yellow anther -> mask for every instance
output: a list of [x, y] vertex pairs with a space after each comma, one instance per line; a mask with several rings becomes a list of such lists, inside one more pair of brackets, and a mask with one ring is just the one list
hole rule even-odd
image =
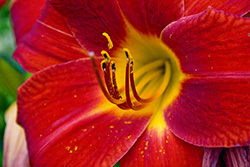
[[107, 62], [109, 62], [110, 61], [110, 57], [108, 53], [109, 52], [102, 50], [104, 51], [101, 51], [102, 56], [104, 57]]
[[127, 59], [127, 61], [133, 61], [133, 57], [132, 57], [130, 52], [129, 49], [125, 48], [123, 48], [124, 51], [126, 55]]
[[107, 34], [109, 33], [103, 32], [102, 35], [106, 37], [108, 41], [108, 44], [109, 50], [113, 48], [113, 43], [109, 35]]
[[101, 63], [102, 70], [105, 71], [106, 71], [107, 67], [106, 60], [103, 60]]

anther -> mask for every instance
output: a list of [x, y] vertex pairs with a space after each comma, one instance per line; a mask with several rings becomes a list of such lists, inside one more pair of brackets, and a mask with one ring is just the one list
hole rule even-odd
[[107, 34], [109, 33], [103, 32], [102, 35], [105, 36], [108, 41], [108, 44], [109, 50], [113, 48], [113, 43], [109, 35]]
[[133, 60], [132, 55], [131, 57], [130, 51], [126, 48], [123, 49], [127, 58], [127, 61], [129, 61]]
[[110, 60], [110, 57], [108, 53], [109, 52], [107, 52], [103, 50], [104, 51], [101, 51], [102, 56], [104, 57], [107, 62], [111, 61]]
[[101, 63], [102, 70], [105, 71], [106, 71], [107, 67], [106, 61], [104, 59]]
[[111, 67], [113, 72], [117, 71], [116, 70], [115, 62], [113, 61], [111, 61]]

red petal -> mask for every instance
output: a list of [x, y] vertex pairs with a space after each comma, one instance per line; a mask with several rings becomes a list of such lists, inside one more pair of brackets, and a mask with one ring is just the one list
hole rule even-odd
[[172, 22], [177, 20], [183, 16], [184, 8], [184, 2], [181, 0], [164, 1], [160, 0], [142, 0], [138, 3], [133, 0], [119, 0], [120, 6], [125, 16], [128, 20], [135, 28], [144, 33], [150, 33], [160, 35], [160, 33], [165, 26]]
[[82, 48], [77, 42], [71, 32], [68, 28], [63, 17], [51, 6], [48, 1], [45, 8], [42, 13], [41, 17], [37, 20], [32, 29], [23, 39], [19, 44], [13, 56], [22, 66], [26, 70], [30, 72], [35, 72], [40, 70], [51, 65], [57, 64], [84, 57], [87, 55], [86, 51], [82, 49]]
[[97, 54], [103, 50], [107, 50], [107, 39], [101, 34], [104, 32], [108, 33], [113, 41], [115, 47], [119, 46], [125, 38], [126, 34], [126, 26], [124, 21], [122, 17], [116, 0], [94, 0], [90, 1], [68, 0], [51, 0], [51, 2], [54, 6], [65, 18], [74, 35], [80, 43], [85, 49], [89, 51], [93, 51]]
[[43, 8], [45, 4], [46, 0], [14, 0], [12, 4], [10, 12], [11, 14], [13, 25], [17, 43], [21, 40], [22, 37], [28, 33], [34, 24], [36, 20], [40, 15]]
[[50, 67], [35, 74], [22, 86], [18, 89], [18, 104], [19, 110], [18, 117], [18, 121], [25, 129], [27, 137], [31, 166], [112, 166], [123, 156], [141, 134], [148, 123], [154, 110], [145, 109], [137, 112], [128, 110], [124, 111], [108, 102], [104, 97], [95, 78], [90, 61], [85, 59], [79, 59], [78, 61], [74, 61]]
[[207, 8], [209, 6], [211, 6], [218, 10], [222, 10], [226, 12], [238, 15], [243, 15], [250, 11], [250, 1], [248, 0], [209, 0], [185, 0], [185, 13], [186, 17], [188, 15], [195, 14], [201, 12]]
[[[171, 167], [191, 167], [189, 166], [195, 167], [199, 167], [202, 165], [203, 149], [202, 147], [196, 147], [189, 144], [181, 140], [174, 136], [165, 125], [164, 128], [157, 126], [160, 120], [156, 120], [154, 125], [150, 124], [146, 130], [126, 155], [121, 159], [120, 163], [121, 167], [149, 166], [164, 167], [164, 166]], [[162, 114], [159, 116], [163, 117]]]
[[163, 41], [174, 51], [180, 62], [182, 71], [185, 73], [195, 75], [217, 75], [219, 74], [226, 75], [225, 72], [249, 72], [250, 70], [249, 66], [250, 62], [249, 56], [250, 50], [250, 39], [249, 35], [250, 29], [250, 19], [246, 18], [242, 18], [231, 15], [208, 8], [207, 10], [199, 14], [183, 18], [168, 26], [166, 28], [163, 32], [162, 37]]
[[243, 75], [232, 74], [231, 76], [223, 76], [199, 77], [187, 80], [182, 85], [182, 89], [179, 96], [165, 111], [165, 118], [170, 128], [175, 135], [184, 140], [195, 145], [211, 147], [221, 147], [242, 146], [250, 144], [250, 117], [249, 113], [250, 107], [250, 85], [249, 87], [250, 73]]

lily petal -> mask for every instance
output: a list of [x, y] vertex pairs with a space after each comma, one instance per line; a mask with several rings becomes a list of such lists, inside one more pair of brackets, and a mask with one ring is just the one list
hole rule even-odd
[[226, 12], [242, 16], [243, 15], [250, 11], [250, 1], [248, 0], [219, 0], [221, 1], [215, 0], [185, 0], [185, 13], [186, 17], [188, 15], [196, 14], [203, 11], [204, 10], [209, 6], [211, 6], [218, 10], [222, 10]]
[[184, 1], [182, 0], [163, 1], [161, 0], [142, 0], [138, 3], [133, 0], [119, 0], [120, 7], [122, 10], [124, 15], [127, 19], [131, 25], [141, 32], [146, 33], [155, 34], [159, 37], [160, 33], [164, 27], [174, 21], [175, 21], [183, 16], [184, 8]]
[[75, 39], [68, 27], [63, 17], [53, 8], [49, 2], [47, 2], [45, 7], [42, 13], [41, 17], [38, 18], [32, 29], [22, 40], [18, 45], [16, 50], [13, 56], [24, 69], [29, 72], [35, 72], [52, 65], [62, 63], [84, 57], [86, 57], [87, 53], [78, 43]]
[[19, 108], [18, 121], [25, 129], [27, 136], [30, 160], [31, 165], [36, 166], [65, 166], [69, 165], [76, 166], [112, 166], [123, 156], [134, 143], [141, 134], [147, 125], [154, 111], [153, 107], [137, 112], [127, 110], [125, 111], [110, 103], [106, 100], [101, 91], [95, 77], [92, 65], [89, 59], [79, 59], [79, 60], [53, 66], [34, 74], [18, 91], [18, 104]]
[[181, 91], [178, 98], [169, 106], [165, 110], [165, 118], [169, 127], [176, 136], [188, 142], [199, 146], [216, 147], [244, 146], [249, 144], [250, 140], [250, 120], [249, 112], [250, 93], [249, 83], [250, 77], [250, 60], [249, 56], [250, 50], [249, 44], [250, 38], [248, 35], [250, 28], [250, 20], [245, 18], [238, 17], [215, 10], [210, 7], [204, 12], [199, 14], [184, 18], [168, 26], [163, 33], [163, 41], [174, 51], [180, 62], [180, 67], [187, 77], [183, 82]]
[[107, 50], [107, 39], [102, 35], [103, 31], [109, 34], [114, 44], [114, 48], [118, 47], [125, 38], [126, 34], [126, 26], [123, 18], [121, 14], [116, 0], [108, 0], [110, 1], [102, 0], [83, 1], [75, 0], [51, 0], [51, 2], [56, 9], [63, 15], [67, 22], [72, 32], [78, 41], [86, 50], [91, 51], [98, 53], [103, 50]]
[[16, 122], [17, 112], [17, 107], [16, 103], [13, 103], [6, 112], [5, 117], [6, 125], [4, 137], [4, 151], [3, 166], [6, 167], [20, 167], [20, 166], [24, 167], [28, 167], [29, 165], [28, 153], [26, 140], [25, 135], [23, 128], [19, 126]]
[[202, 159], [204, 151], [202, 147], [196, 147], [189, 144], [179, 139], [173, 135], [166, 125], [163, 119], [162, 110], [157, 117], [156, 115], [152, 121], [144, 132], [127, 154], [121, 159], [120, 164], [121, 167], [149, 166], [157, 166], [161, 167], [165, 166], [170, 167], [174, 167], [178, 166], [185, 167], [200, 167], [202, 164]]
[[23, 36], [24, 36], [30, 31], [34, 24], [36, 20], [40, 15], [43, 8], [45, 4], [46, 0], [13, 0], [11, 4], [11, 8], [10, 12], [12, 20], [14, 30], [16, 39], [16, 41], [18, 44], [21, 40]]
[[183, 72], [189, 75], [201, 76], [226, 74], [232, 72], [250, 72], [250, 66], [249, 68], [250, 61], [249, 57], [250, 49], [249, 45], [250, 41], [249, 31], [250, 33], [250, 18], [245, 18], [237, 17], [233, 15], [225, 13], [221, 11], [217, 11], [210, 7], [207, 10], [199, 14], [183, 18], [171, 24], [165, 28], [162, 34], [162, 40], [171, 48], [178, 58], [180, 63], [180, 67]]
[[250, 78], [250, 74], [244, 75], [220, 76], [205, 77], [188, 79], [182, 85], [182, 89], [179, 96], [165, 111], [165, 118], [167, 123], [174, 134], [178, 137], [186, 141], [195, 145], [209, 147], [222, 147], [245, 146], [250, 144], [250, 118], [249, 111], [250, 107], [246, 104], [250, 104], [250, 88], [249, 84]]

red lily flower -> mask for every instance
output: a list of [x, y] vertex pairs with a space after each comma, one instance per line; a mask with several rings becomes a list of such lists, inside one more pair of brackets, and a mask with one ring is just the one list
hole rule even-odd
[[[250, 134], [250, 117], [248, 113], [250, 97], [249, 92], [249, 69], [250, 38], [248, 34], [250, 30], [250, 19], [241, 17], [250, 10], [250, 1], [186, 1], [142, 1], [135, 3], [131, 0], [107, 1], [49, 0], [46, 5], [41, 15], [28, 34], [23, 37], [13, 57], [28, 71], [37, 73], [26, 82], [18, 91], [18, 121], [25, 129], [27, 137], [31, 166], [112, 166], [120, 159], [120, 166], [201, 166], [203, 153], [203, 149], [195, 146], [216, 147], [224, 147], [245, 146], [249, 144]], [[95, 64], [102, 61], [102, 69]], [[89, 57], [94, 53], [96, 57]], [[100, 75], [101, 70], [104, 74]]]

